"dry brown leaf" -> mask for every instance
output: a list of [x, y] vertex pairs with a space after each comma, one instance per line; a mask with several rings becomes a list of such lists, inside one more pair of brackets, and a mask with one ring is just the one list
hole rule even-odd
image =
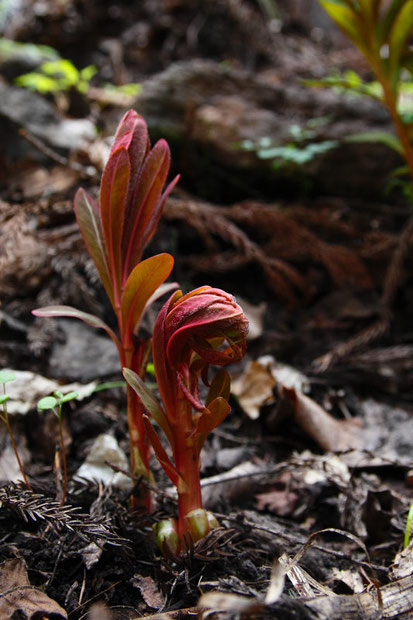
[[163, 607], [165, 602], [164, 598], [151, 576], [148, 576], [145, 577], [138, 574], [133, 577], [133, 585], [138, 588], [146, 604], [150, 607], [154, 609], [159, 609]]
[[396, 554], [392, 567], [391, 571], [393, 579], [398, 579], [412, 575], [413, 575], [413, 539], [406, 548]]
[[362, 448], [362, 438], [360, 430], [361, 423], [358, 419], [344, 420], [338, 420], [334, 418], [312, 399], [292, 388], [281, 386], [281, 396], [292, 404], [296, 421], [308, 435], [314, 439], [325, 451], [338, 452]]
[[244, 373], [236, 380], [232, 381], [231, 388], [232, 393], [237, 397], [241, 407], [251, 419], [258, 419], [261, 407], [274, 401], [273, 389], [276, 383], [270, 368], [258, 361], [251, 361], [248, 365]]
[[[264, 607], [264, 602], [258, 598], [243, 596], [236, 594], [224, 592], [212, 591], [202, 595], [198, 603], [199, 606], [216, 612], [223, 611], [229, 611], [233, 613], [243, 614], [243, 617], [248, 617], [259, 612]], [[204, 618], [209, 617], [204, 614]]]
[[62, 620], [67, 619], [67, 615], [64, 609], [60, 607], [57, 603], [46, 595], [42, 590], [30, 585], [25, 565], [23, 561], [19, 559], [8, 559], [1, 565], [0, 578], [0, 616], [1, 620], [6, 620], [16, 618], [20, 618], [30, 620], [37, 618], [44, 620], [51, 618], [54, 620]]
[[294, 511], [298, 498], [297, 494], [286, 489], [272, 489], [272, 490], [262, 493], [256, 495], [257, 505], [257, 510], [267, 510], [279, 516], [285, 516], [289, 515]]

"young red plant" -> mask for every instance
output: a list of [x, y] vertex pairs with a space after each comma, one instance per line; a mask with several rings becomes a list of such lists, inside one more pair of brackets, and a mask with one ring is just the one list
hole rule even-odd
[[[241, 359], [245, 351], [248, 322], [242, 310], [233, 297], [222, 290], [204, 286], [184, 295], [179, 291], [175, 292], [161, 310], [155, 323], [152, 342], [152, 349], [155, 372], [163, 407], [159, 405], [140, 377], [130, 369], [124, 368], [124, 376], [142, 400], [147, 410], [165, 433], [171, 447], [172, 459], [167, 455], [149, 418], [144, 416], [146, 427], [157, 458], [178, 492], [178, 523], [174, 524], [170, 521], [159, 524], [157, 528], [158, 542], [175, 555], [191, 541], [195, 541], [206, 535], [211, 528], [217, 525], [216, 519], [202, 508], [200, 477], [200, 452], [208, 434], [225, 419], [230, 409], [228, 402], [230, 387], [229, 374], [221, 367], [210, 384], [207, 377], [209, 365], [222, 366]], [[198, 389], [200, 377], [209, 388], [205, 403], [201, 402]]]
[[[32, 311], [36, 316], [49, 317], [63, 316], [78, 318], [90, 325], [105, 330], [117, 347], [122, 367], [132, 368], [139, 377], [144, 377], [149, 351], [148, 343], [136, 336], [145, 307], [158, 295], [177, 287], [163, 284], [172, 270], [173, 257], [165, 253], [141, 260], [144, 249], [156, 230], [166, 200], [177, 181], [178, 176], [163, 190], [170, 167], [170, 150], [165, 140], [159, 140], [151, 150], [146, 123], [141, 116], [131, 109], [123, 117], [118, 127], [110, 154], [102, 175], [99, 204], [82, 188], [75, 194], [74, 207], [78, 224], [89, 253], [94, 262], [116, 315], [119, 331], [119, 336], [99, 318], [68, 306], [49, 306]], [[143, 419], [143, 406], [133, 390], [127, 387], [127, 415], [130, 438], [131, 466], [134, 474], [150, 479], [149, 461], [150, 447]], [[143, 492], [143, 504], [150, 508], [150, 494]]]

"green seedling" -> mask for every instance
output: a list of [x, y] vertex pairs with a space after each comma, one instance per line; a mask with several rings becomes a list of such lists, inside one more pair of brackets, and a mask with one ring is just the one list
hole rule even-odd
[[24, 481], [28, 489], [32, 490], [26, 475], [20, 458], [18, 452], [13, 433], [10, 422], [6, 404], [10, 397], [6, 393], [6, 384], [17, 379], [13, 371], [3, 370], [0, 373], [0, 383], [3, 387], [3, 394], [0, 395], [0, 404], [2, 407], [2, 413], [0, 413], [0, 418], [6, 426], [19, 467], [21, 473]]
[[412, 503], [409, 510], [407, 518], [405, 531], [404, 542], [403, 548], [405, 548], [409, 545], [411, 536], [413, 520], [413, 503]]
[[297, 168], [314, 160], [317, 156], [321, 155], [338, 146], [338, 141], [334, 140], [317, 140], [317, 130], [320, 126], [324, 126], [330, 120], [325, 117], [310, 119], [305, 125], [293, 124], [288, 128], [289, 138], [284, 144], [278, 144], [268, 136], [264, 136], [256, 141], [248, 140], [244, 140], [241, 144], [243, 150], [254, 151], [259, 159], [266, 160], [271, 160], [272, 167], [276, 170], [283, 168]]
[[41, 411], [52, 410], [58, 419], [60, 451], [63, 465], [63, 488], [61, 502], [63, 506], [66, 500], [68, 479], [67, 474], [67, 464], [63, 433], [62, 412], [63, 404], [75, 399], [79, 395], [75, 392], [70, 392], [64, 395], [59, 391], [55, 391], [53, 396], [47, 396], [39, 400], [36, 407]]
[[[405, 158], [406, 164], [405, 172], [413, 179], [413, 123], [411, 105], [409, 94], [411, 90], [413, 67], [413, 50], [408, 46], [413, 28], [413, 0], [394, 0], [387, 2], [380, 0], [318, 0], [338, 26], [364, 55], [375, 77], [375, 82], [365, 83], [354, 72], [349, 74], [339, 83], [330, 80], [330, 86], [346, 88], [360, 94], [364, 94], [379, 100], [388, 108], [397, 136], [386, 142]], [[359, 140], [368, 141], [368, 135], [362, 134]], [[377, 133], [370, 138], [375, 141], [378, 137]], [[357, 136], [351, 138], [356, 140]]]
[[83, 94], [87, 93], [91, 79], [97, 73], [97, 66], [90, 65], [81, 70], [77, 69], [69, 59], [58, 59], [40, 64], [38, 71], [32, 72], [18, 76], [15, 80], [17, 85], [44, 94], [51, 94], [55, 95], [62, 92], [66, 92], [73, 88]]

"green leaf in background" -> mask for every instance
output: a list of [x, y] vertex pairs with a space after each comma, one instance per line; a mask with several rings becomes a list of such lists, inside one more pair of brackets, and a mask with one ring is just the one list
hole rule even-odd
[[4, 385], [9, 382], [13, 381], [17, 378], [14, 372], [9, 370], [1, 370], [0, 373], [0, 383]]
[[78, 397], [78, 393], [73, 391], [66, 394], [61, 394], [63, 395], [59, 396], [59, 403], [60, 405], [75, 399]]
[[399, 140], [396, 136], [387, 132], [383, 131], [367, 131], [354, 134], [345, 138], [345, 142], [354, 143], [381, 143], [387, 146], [397, 152], [398, 154], [403, 155], [403, 150]]
[[30, 90], [44, 94], [51, 93], [55, 93], [58, 89], [56, 81], [54, 78], [46, 76], [40, 73], [32, 72], [17, 77], [14, 82], [19, 86], [21, 86]]
[[57, 406], [58, 402], [56, 398], [52, 396], [46, 396], [38, 401], [37, 406], [38, 409], [42, 411], [53, 409]]

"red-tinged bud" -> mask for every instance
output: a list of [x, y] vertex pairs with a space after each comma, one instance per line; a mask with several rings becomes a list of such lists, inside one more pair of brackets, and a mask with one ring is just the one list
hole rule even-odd
[[[239, 361], [245, 352], [245, 340], [248, 330], [248, 321], [242, 309], [236, 302], [233, 296], [222, 290], [206, 286], [197, 289], [181, 297], [174, 296], [176, 301], [171, 305], [165, 318], [165, 333], [167, 348], [166, 352], [169, 363], [176, 369], [180, 364], [188, 364], [192, 352], [196, 352], [208, 364], [224, 365], [230, 362]], [[221, 347], [225, 341], [228, 346]]]
[[178, 556], [180, 549], [180, 543], [178, 533], [178, 528], [177, 521], [171, 518], [155, 523], [152, 527], [156, 542], [161, 551], [166, 557], [171, 556]]
[[211, 530], [219, 527], [219, 524], [215, 516], [211, 513], [202, 508], [198, 508], [191, 511], [185, 516], [185, 520], [192, 538], [193, 542], [195, 542], [201, 539], [208, 534]]

